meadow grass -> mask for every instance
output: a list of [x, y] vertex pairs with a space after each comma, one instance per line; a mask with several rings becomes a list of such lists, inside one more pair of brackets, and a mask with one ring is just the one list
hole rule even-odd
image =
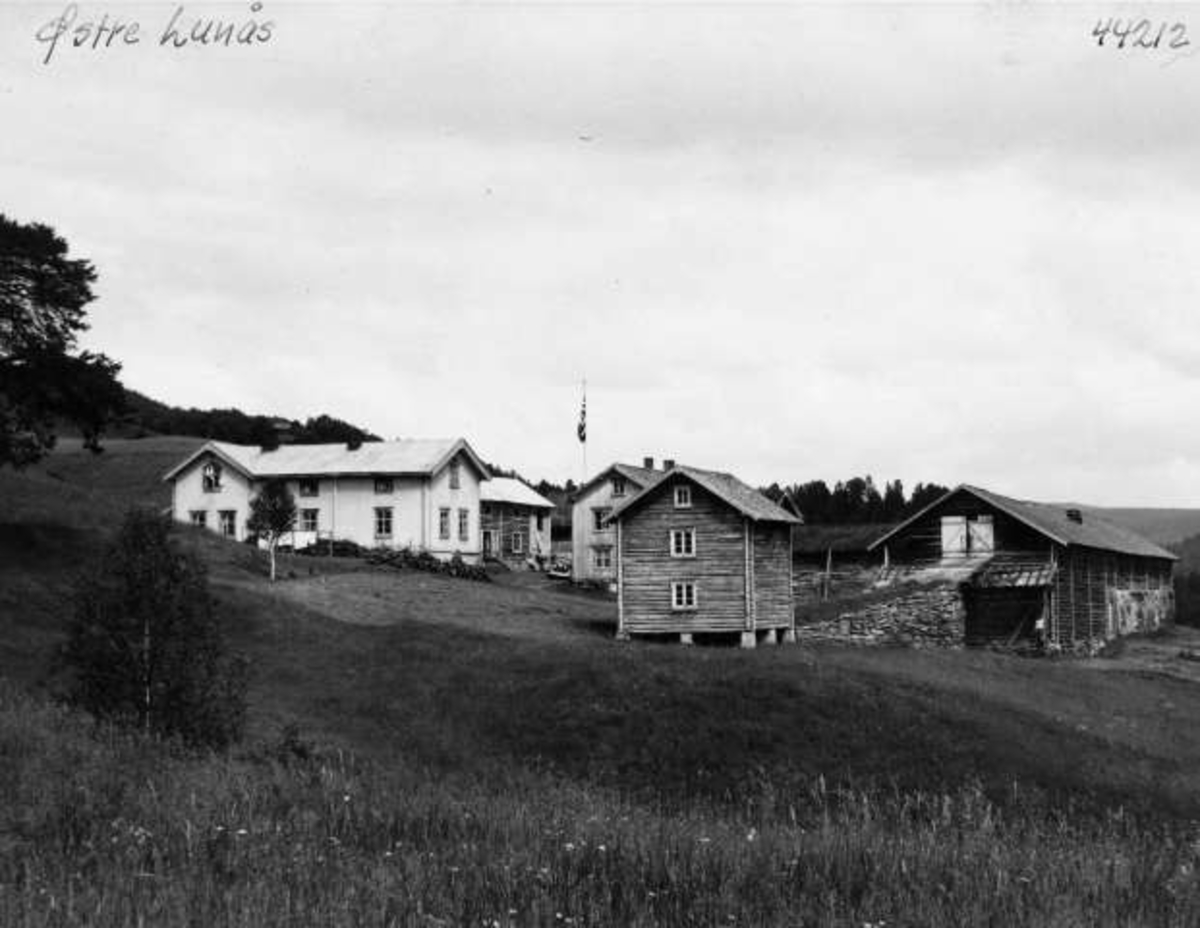
[[971, 786], [948, 793], [831, 791], [819, 779], [787, 801], [786, 813], [708, 808], [670, 813], [530, 771], [498, 769], [493, 776], [436, 776], [404, 764], [378, 765], [342, 752], [315, 751], [294, 742], [237, 757], [195, 756], [32, 699], [7, 686], [0, 689], [0, 781], [9, 800], [0, 812], [0, 919], [6, 926], [95, 925], [857, 925], [1194, 925], [1200, 922], [1200, 836], [1193, 825], [1153, 823], [1116, 812], [1100, 815], [1015, 800], [1000, 808]]
[[1097, 672], [1075, 662], [1037, 662], [990, 654], [822, 648], [728, 649], [615, 643], [611, 602], [536, 587], [465, 583], [417, 573], [371, 570], [347, 560], [289, 558], [292, 579], [271, 586], [261, 552], [184, 527], [177, 538], [210, 564], [217, 604], [234, 648], [253, 662], [249, 740], [232, 756], [201, 756], [90, 720], [27, 691], [52, 689], [51, 660], [71, 607], [70, 580], [120, 518], [121, 501], [145, 494], [171, 448], [151, 445], [126, 457], [118, 446], [99, 459], [55, 454], [34, 473], [0, 473], [0, 672], [15, 682], [0, 685], [0, 926], [313, 925], [1200, 925], [1197, 879], [1200, 737], [1192, 721], [1200, 705], [1195, 684], [1142, 673]]

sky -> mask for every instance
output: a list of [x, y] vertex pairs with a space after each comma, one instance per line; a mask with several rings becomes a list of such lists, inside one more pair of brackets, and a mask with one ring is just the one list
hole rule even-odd
[[[876, 481], [975, 483], [1012, 496], [1111, 505], [1200, 506], [1200, 55], [1166, 45], [1193, 25], [1200, 44], [1200, 5], [1139, 6], [1158, 49], [1098, 45], [1095, 26], [1129, 9], [1091, 4], [375, 3], [182, 3], [176, 34], [212, 18], [255, 35], [248, 45], [160, 44], [179, 3], [78, 3], [70, 27], [51, 48], [52, 24], [70, 15], [67, 4], [0, 3], [0, 212], [53, 226], [99, 273], [85, 346], [121, 361], [125, 385], [166, 403], [304, 418], [326, 412], [390, 438], [465, 436], [485, 459], [536, 479], [581, 478], [584, 449], [576, 439], [583, 379], [587, 378], [587, 471], [649, 455], [733, 472], [754, 485], [872, 475]], [[100, 18], [139, 25], [138, 43], [92, 46]]]

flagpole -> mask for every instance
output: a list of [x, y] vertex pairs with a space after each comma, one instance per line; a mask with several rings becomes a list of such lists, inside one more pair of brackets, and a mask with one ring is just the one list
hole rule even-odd
[[586, 376], [582, 381], [582, 409], [581, 420], [584, 424], [585, 431], [581, 437], [583, 471], [580, 486], [584, 485], [588, 478], [586, 427]]

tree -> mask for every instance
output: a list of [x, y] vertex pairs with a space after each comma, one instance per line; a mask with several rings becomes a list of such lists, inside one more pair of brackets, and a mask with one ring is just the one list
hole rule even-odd
[[99, 438], [107, 422], [123, 408], [123, 390], [117, 378], [120, 365], [103, 355], [85, 351], [76, 354], [77, 335], [87, 329], [83, 308], [94, 299], [91, 287], [97, 276], [89, 261], [67, 258], [68, 244], [49, 227], [41, 224], [22, 225], [0, 213], [0, 462], [20, 467], [38, 460], [53, 447], [58, 420], [67, 420], [79, 426], [87, 447], [99, 451]]
[[85, 572], [75, 591], [74, 612], [62, 657], [73, 674], [71, 699], [101, 718], [134, 719], [147, 731], [180, 736], [190, 744], [223, 747], [240, 737], [245, 711], [245, 664], [229, 658], [214, 610], [205, 567], [196, 555], [181, 553], [170, 545], [170, 520], [147, 511], [133, 510], [127, 515], [118, 534], [97, 563]]
[[270, 557], [270, 576], [273, 583], [276, 579], [276, 549], [281, 536], [293, 530], [297, 515], [297, 505], [285, 481], [278, 479], [271, 479], [266, 482], [261, 492], [251, 500], [251, 513], [246, 526], [252, 532], [266, 539]]

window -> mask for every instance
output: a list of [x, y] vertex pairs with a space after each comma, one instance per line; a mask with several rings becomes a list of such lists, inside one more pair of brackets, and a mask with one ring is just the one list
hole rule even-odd
[[392, 478], [384, 477], [376, 477], [374, 483], [374, 492], [377, 494], [392, 494], [394, 491], [394, 482]]
[[450, 539], [450, 514], [451, 510], [447, 507], [442, 507], [439, 512], [439, 537], [444, 540]]
[[460, 471], [460, 462], [456, 459], [449, 464], [449, 485], [451, 489], [459, 489], [461, 480]]
[[207, 515], [206, 511], [200, 510], [193, 510], [189, 513], [191, 525], [203, 528], [206, 527], [207, 521], [206, 517]]
[[684, 582], [672, 582], [671, 587], [671, 597], [672, 609], [678, 611], [696, 610], [697, 606], [696, 586], [694, 582], [688, 581]]
[[545, 519], [545, 515], [539, 512], [536, 516], [536, 531], [540, 533], [544, 531]]
[[222, 468], [217, 462], [209, 461], [204, 466], [202, 471], [203, 492], [220, 492], [221, 486]]
[[315, 478], [305, 478], [298, 481], [299, 495], [303, 497], [314, 497], [319, 495], [319, 480]]
[[219, 518], [219, 530], [222, 535], [228, 537], [235, 537], [236, 533], [236, 511], [232, 510], [222, 510], [218, 512]]
[[686, 558], [695, 557], [695, 529], [681, 529], [670, 531], [670, 555], [674, 558]]
[[392, 507], [375, 507], [374, 511], [375, 527], [375, 536], [378, 538], [390, 538], [393, 533], [393, 511]]
[[524, 545], [524, 541], [523, 536], [518, 533], [515, 533], [510, 536], [510, 549], [511, 553], [516, 554], [522, 553]]
[[319, 510], [314, 508], [306, 508], [301, 510], [301, 530], [305, 532], [314, 532], [318, 531], [319, 517]]
[[602, 531], [607, 530], [611, 527], [604, 524], [604, 520], [608, 517], [612, 510], [608, 507], [599, 507], [593, 509], [593, 527], [595, 531]]
[[626, 481], [624, 477], [620, 476], [614, 476], [612, 480], [612, 497], [623, 497], [626, 493]]
[[464, 542], [468, 541], [469, 535], [469, 509], [463, 508], [458, 509], [458, 536], [460, 541]]
[[690, 508], [692, 504], [691, 485], [682, 484], [675, 487], [674, 492], [674, 504], [675, 508]]
[[598, 547], [593, 549], [593, 567], [601, 569], [610, 569], [612, 566], [612, 547]]

